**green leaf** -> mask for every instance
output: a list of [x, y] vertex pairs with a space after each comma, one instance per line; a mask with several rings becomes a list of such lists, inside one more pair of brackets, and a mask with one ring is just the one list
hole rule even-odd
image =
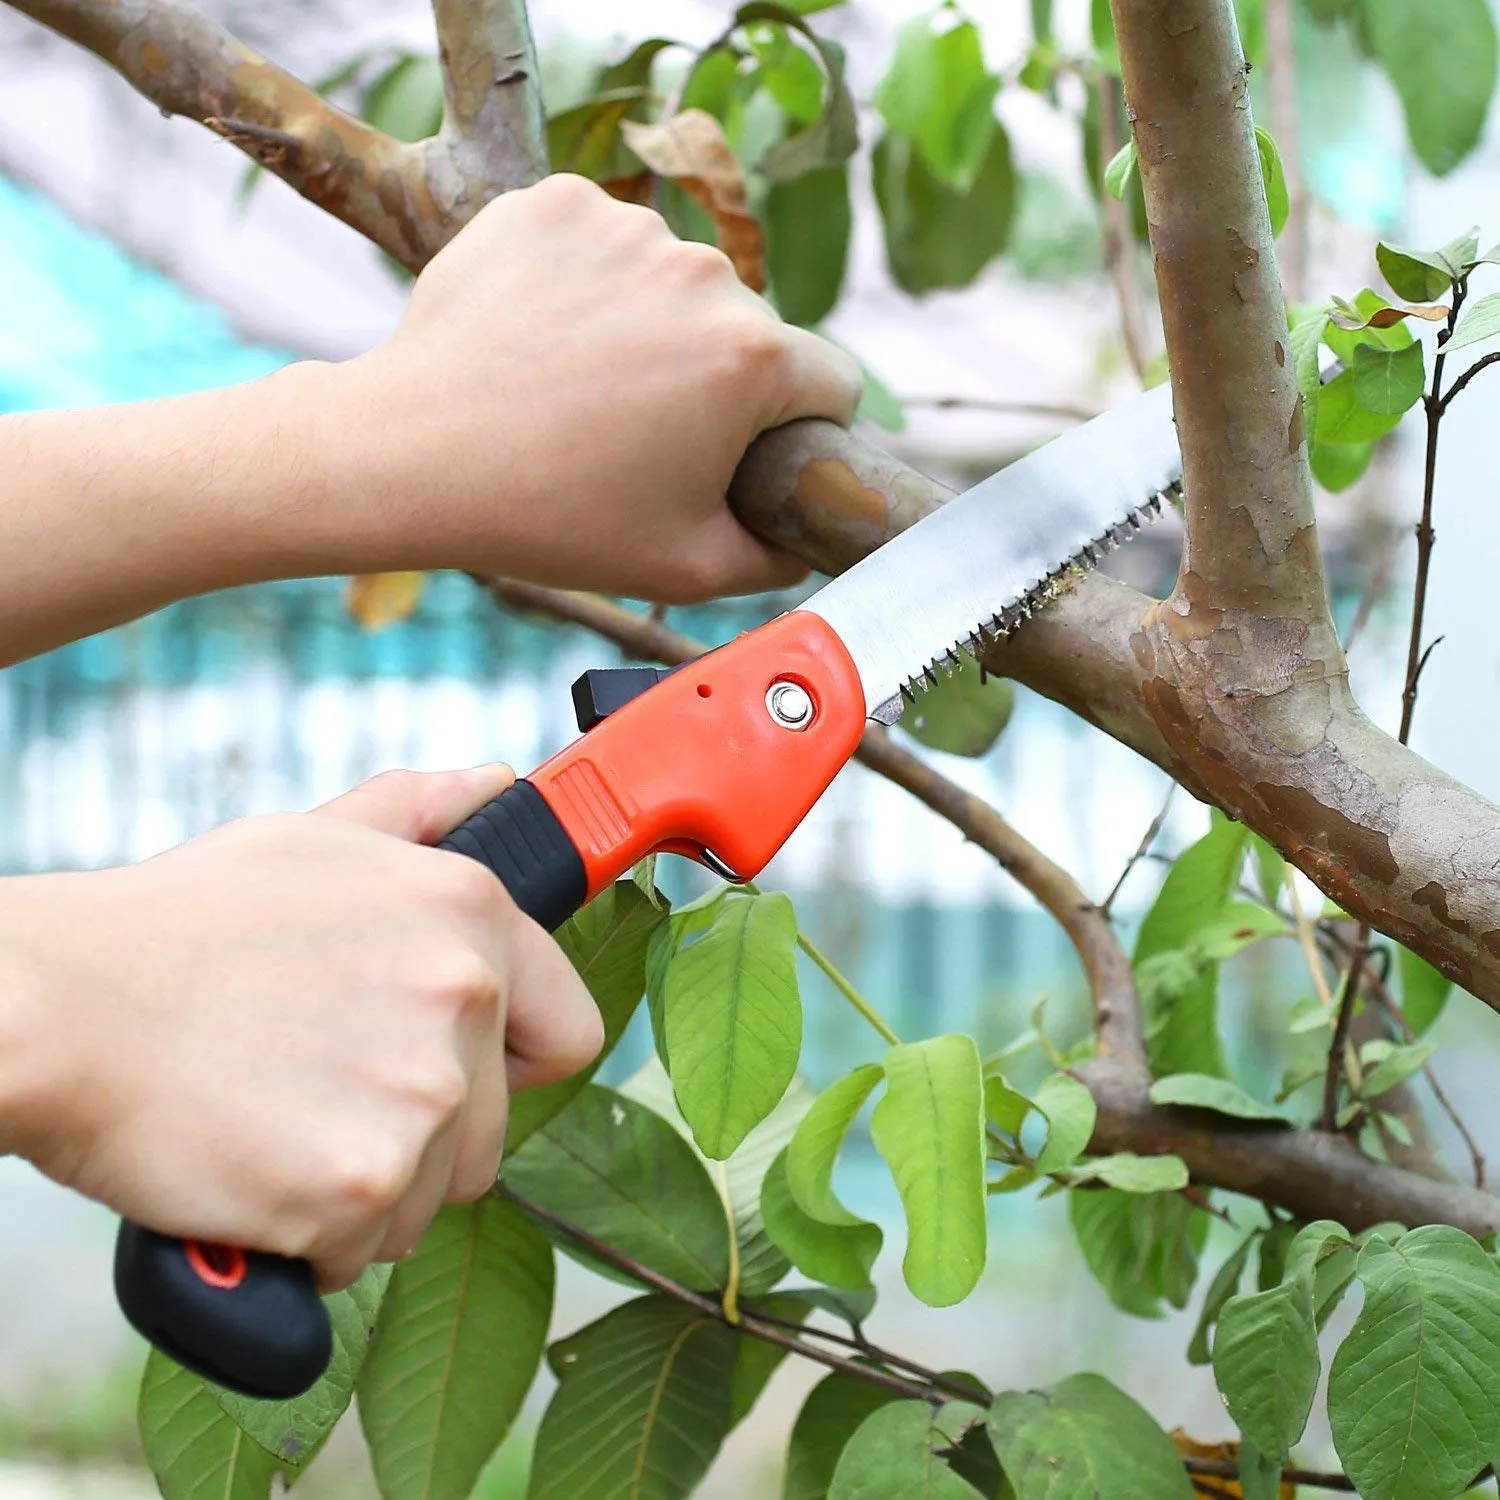
[[1238, 1453], [1239, 1481], [1243, 1500], [1279, 1500], [1283, 1492], [1282, 1481], [1283, 1464], [1271, 1454], [1264, 1454], [1247, 1438], [1242, 1438]]
[[1093, 1159], [1082, 1164], [1070, 1175], [1073, 1182], [1096, 1180], [1111, 1188], [1134, 1194], [1156, 1194], [1179, 1191], [1190, 1183], [1188, 1169], [1180, 1157], [1169, 1154], [1146, 1156], [1126, 1152]]
[[1152, 1319], [1162, 1317], [1162, 1300], [1181, 1309], [1189, 1300], [1197, 1274], [1198, 1258], [1206, 1232], [1206, 1216], [1177, 1193], [1145, 1195], [1085, 1187], [1068, 1192], [1068, 1212], [1071, 1225], [1088, 1267], [1115, 1305], [1137, 1317]]
[[729, 1157], [751, 1131], [779, 1102], [795, 1074], [801, 1046], [802, 1010], [796, 975], [797, 921], [789, 896], [775, 892], [731, 897], [717, 906], [707, 931], [676, 954], [666, 972], [662, 992], [669, 1069], [679, 1105], [703, 1154], [718, 1161]]
[[1272, 238], [1279, 236], [1288, 218], [1290, 209], [1289, 195], [1282, 162], [1276, 143], [1268, 131], [1257, 125], [1255, 134], [1264, 190], [1266, 195]]
[[[790, 1351], [755, 1337], [744, 1335], [739, 1339], [731, 1374], [730, 1428], [734, 1428], [749, 1414], [772, 1377]], [[812, 1307], [804, 1300], [783, 1292], [755, 1304], [755, 1310], [783, 1320], [800, 1324], [809, 1314]]]
[[[502, 1168], [502, 1182], [521, 1198], [544, 1207], [654, 1270], [696, 1291], [722, 1288], [728, 1275], [728, 1231], [723, 1203], [707, 1173], [687, 1142], [664, 1120], [640, 1104], [600, 1085], [590, 1084], [569, 1107], [535, 1134]], [[562, 1246], [577, 1259], [577, 1248], [563, 1239]]]
[[1358, 1091], [1361, 1099], [1373, 1099], [1406, 1081], [1424, 1065], [1436, 1051], [1436, 1044], [1428, 1042], [1400, 1046], [1382, 1040], [1369, 1042], [1361, 1050], [1361, 1061], [1372, 1070], [1366, 1073]]
[[1500, 1269], [1475, 1241], [1446, 1225], [1414, 1229], [1393, 1246], [1379, 1237], [1368, 1240], [1358, 1256], [1357, 1274], [1365, 1289], [1365, 1303], [1355, 1324], [1334, 1358], [1326, 1400], [1335, 1447], [1344, 1468], [1365, 1500], [1445, 1500], [1460, 1493], [1500, 1448], [1500, 1385], [1493, 1376], [1500, 1359]]
[[1223, 1262], [1209, 1285], [1186, 1356], [1190, 1364], [1200, 1366], [1210, 1364], [1209, 1338], [1227, 1301], [1237, 1294], [1256, 1236], [1248, 1234]]
[[1235, 1422], [1260, 1451], [1284, 1461], [1306, 1426], [1320, 1373], [1311, 1273], [1306, 1271], [1269, 1290], [1230, 1298], [1222, 1308], [1213, 1344], [1212, 1360], [1216, 1383]]
[[1014, 707], [1014, 693], [1009, 681], [988, 676], [974, 660], [963, 655], [952, 675], [942, 679], [910, 705], [900, 721], [901, 729], [929, 748], [973, 759], [985, 755], [996, 743], [1009, 722]]
[[545, 1346], [553, 1302], [554, 1266], [551, 1245], [532, 1220], [516, 1206], [490, 1197], [441, 1210], [413, 1256], [396, 1265], [359, 1383], [359, 1415], [383, 1500], [467, 1500], [484, 1466], [512, 1426], [537, 1371]]
[[760, 1206], [767, 1234], [803, 1274], [836, 1287], [867, 1291], [871, 1286], [869, 1271], [883, 1244], [883, 1233], [878, 1225], [860, 1220], [848, 1225], [828, 1225], [804, 1213], [791, 1194], [786, 1175], [786, 1155], [785, 1151], [773, 1161], [762, 1186]]
[[1459, 163], [1479, 141], [1496, 83], [1497, 47], [1495, 25], [1486, 0], [1445, 0], [1438, 6], [1426, 0], [1363, 0], [1361, 13], [1375, 57], [1390, 78], [1400, 98], [1414, 151], [1432, 173], [1443, 176]]
[[839, 45], [818, 36], [797, 14], [797, 9], [773, 3], [752, 3], [739, 8], [732, 23], [736, 28], [760, 21], [778, 22], [802, 33], [817, 51], [827, 79], [827, 97], [822, 113], [811, 125], [769, 149], [756, 164], [756, 170], [769, 182], [785, 182], [811, 171], [840, 165], [853, 155], [859, 143], [856, 109], [845, 79], [844, 51]]
[[845, 1209], [832, 1189], [832, 1175], [845, 1135], [869, 1095], [885, 1074], [879, 1064], [862, 1064], [818, 1096], [794, 1133], [786, 1153], [786, 1180], [792, 1196], [804, 1213], [826, 1224], [846, 1226], [865, 1222]]
[[1397, 955], [1401, 987], [1402, 1009], [1413, 1033], [1419, 1037], [1429, 1030], [1442, 1013], [1452, 989], [1452, 981], [1406, 947], [1398, 947]]
[[805, 1302], [808, 1306], [825, 1311], [849, 1324], [852, 1328], [864, 1322], [873, 1310], [876, 1303], [876, 1295], [874, 1289], [856, 1290], [823, 1286], [788, 1288], [781, 1295]]
[[984, 1081], [984, 1096], [986, 1116], [989, 1123], [1012, 1137], [1018, 1137], [1022, 1126], [1032, 1107], [1030, 1100], [1010, 1086], [1000, 1074], [991, 1068], [986, 1074]]
[[1291, 1122], [1280, 1111], [1251, 1097], [1230, 1081], [1201, 1074], [1183, 1073], [1159, 1079], [1150, 1087], [1149, 1098], [1156, 1104], [1199, 1108], [1240, 1119], [1285, 1124]]
[[955, 21], [955, 11], [941, 9], [913, 17], [901, 28], [890, 67], [877, 86], [873, 100], [892, 134], [912, 142], [924, 165], [938, 182], [961, 193], [973, 188], [998, 126], [992, 107], [1001, 81], [987, 72], [978, 28], [968, 20]]
[[[1142, 922], [1133, 957], [1135, 967], [1158, 954], [1188, 949], [1202, 930], [1221, 917], [1238, 880], [1249, 835], [1243, 826], [1226, 820], [1216, 823], [1207, 835], [1182, 852], [1169, 871], [1158, 895]], [[1163, 1074], [1193, 1072], [1222, 1076], [1226, 1072], [1217, 1025], [1217, 965], [1210, 963], [1179, 985], [1159, 989], [1142, 997], [1152, 1071]]]
[[819, 324], [837, 305], [844, 281], [852, 223], [848, 167], [843, 165], [807, 173], [789, 182], [772, 184], [761, 216], [768, 233], [768, 263], [771, 285], [778, 309], [786, 322], [808, 327]]
[[887, 262], [894, 280], [904, 290], [916, 296], [936, 290], [966, 288], [1006, 246], [1016, 199], [1016, 181], [1007, 134], [998, 125], [972, 187], [965, 192], [946, 186], [931, 171], [910, 141], [889, 133], [875, 147], [872, 166], [876, 196], [884, 225]]
[[985, 1142], [981, 1064], [974, 1040], [966, 1035], [950, 1035], [890, 1048], [883, 1059], [887, 1088], [872, 1113], [871, 1132], [874, 1144], [889, 1165], [904, 1206], [909, 1243], [902, 1267], [907, 1284], [917, 1297], [932, 1306], [949, 1306], [965, 1298], [977, 1283], [985, 1261]]
[[373, 1264], [349, 1289], [323, 1298], [333, 1328], [333, 1354], [327, 1371], [307, 1393], [290, 1401], [262, 1401], [212, 1386], [213, 1394], [219, 1405], [241, 1428], [278, 1459], [294, 1467], [304, 1463], [320, 1447], [349, 1405], [369, 1344], [391, 1272], [388, 1264]]
[[597, 1060], [575, 1076], [512, 1095], [506, 1141], [507, 1155], [515, 1153], [531, 1134], [575, 1098], [616, 1045], [644, 992], [646, 955], [653, 935], [667, 925], [667, 914], [633, 881], [620, 881], [605, 890], [554, 934], [599, 1008], [604, 1023], [605, 1041]]
[[541, 1422], [534, 1452], [528, 1500], [677, 1500], [690, 1494], [709, 1468], [729, 1428], [732, 1378], [738, 1336], [719, 1322], [671, 1298], [652, 1296], [628, 1302], [552, 1349], [551, 1360], [561, 1382]]
[[1391, 431], [1399, 423], [1399, 415], [1373, 413], [1360, 405], [1355, 395], [1353, 371], [1344, 371], [1323, 387], [1319, 402], [1318, 435], [1319, 443], [1355, 444], [1373, 441]]
[[1259, 904], [1250, 902], [1231, 902], [1224, 907], [1220, 915], [1200, 928], [1189, 949], [1197, 958], [1221, 961], [1234, 957], [1251, 945], [1267, 938], [1287, 935], [1290, 929], [1282, 915]]
[[899, 1399], [893, 1392], [835, 1371], [814, 1387], [801, 1408], [790, 1437], [782, 1500], [825, 1500], [840, 1456], [854, 1433], [871, 1414]]
[[1255, 861], [1259, 886], [1264, 899], [1273, 906], [1278, 902], [1286, 881], [1286, 861], [1276, 848], [1261, 836], [1251, 833], [1250, 846]]
[[953, 1446], [961, 1439], [965, 1427], [983, 1415], [978, 1408], [954, 1401], [936, 1409], [925, 1401], [902, 1400], [883, 1405], [866, 1417], [843, 1449], [828, 1489], [828, 1500], [961, 1500], [976, 1500], [978, 1492], [939, 1456], [939, 1450]]
[[146, 1364], [139, 1398], [138, 1419], [144, 1454], [165, 1500], [266, 1500], [279, 1467], [275, 1458], [240, 1428], [219, 1405], [209, 1387], [200, 1378], [153, 1349]]
[[645, 992], [657, 1053], [664, 1067], [669, 1067], [665, 1017], [665, 988], [667, 974], [674, 963], [681, 945], [710, 926], [723, 905], [738, 894], [731, 886], [720, 886], [677, 908], [653, 934], [648, 944], [645, 965]]
[[1292, 324], [1288, 334], [1298, 386], [1303, 400], [1304, 427], [1307, 443], [1312, 446], [1316, 433], [1321, 384], [1319, 346], [1330, 325], [1328, 310], [1324, 307]]
[[904, 408], [898, 399], [870, 368], [860, 361], [864, 387], [860, 405], [856, 414], [858, 419], [872, 422], [886, 431], [895, 433], [904, 430], [906, 423]]
[[1043, 1173], [1058, 1172], [1072, 1165], [1086, 1148], [1093, 1133], [1097, 1117], [1097, 1106], [1087, 1086], [1066, 1074], [1056, 1073], [1044, 1078], [1036, 1093], [1033, 1106], [1050, 1122], [1047, 1138], [1036, 1160], [1037, 1170]]
[[1363, 344], [1354, 350], [1352, 374], [1355, 400], [1367, 410], [1388, 415], [1400, 415], [1422, 398], [1425, 381], [1425, 369], [1422, 346], [1414, 342], [1399, 350], [1382, 350]]
[[654, 37], [638, 43], [623, 59], [600, 70], [596, 82], [594, 93], [599, 94], [627, 88], [649, 89], [656, 61], [662, 52], [680, 44], [668, 38]]
[[1456, 271], [1439, 253], [1419, 250], [1382, 241], [1376, 245], [1376, 260], [1382, 274], [1395, 293], [1408, 301], [1423, 303], [1430, 302], [1446, 293], [1455, 278]]
[[1465, 306], [1460, 315], [1452, 335], [1438, 352], [1447, 355], [1458, 349], [1484, 342], [1500, 334], [1500, 293], [1490, 293]]
[[402, 142], [415, 143], [437, 134], [442, 128], [444, 112], [443, 78], [436, 56], [403, 55], [372, 83], [362, 100], [361, 115], [369, 124]]
[[1117, 201], [1124, 202], [1137, 168], [1137, 149], [1133, 137], [1121, 147], [1106, 165], [1103, 176], [1104, 189]]
[[1048, 1392], [1002, 1393], [991, 1407], [986, 1426], [1016, 1500], [1060, 1500], [1063, 1496], [1089, 1500], [1191, 1500], [1193, 1491], [1172, 1441], [1142, 1407], [1099, 1375], [1077, 1374], [1060, 1382]]
[[1360, 478], [1368, 467], [1375, 450], [1374, 442], [1358, 444], [1319, 443], [1313, 446], [1310, 457], [1311, 470], [1318, 483], [1331, 493], [1338, 493], [1348, 488]]
[[784, 1276], [791, 1265], [766, 1232], [761, 1216], [760, 1201], [764, 1179], [772, 1162], [790, 1140], [816, 1097], [802, 1079], [796, 1077], [778, 1106], [749, 1135], [727, 1163], [711, 1163], [697, 1151], [690, 1129], [677, 1107], [670, 1082], [658, 1059], [652, 1056], [622, 1088], [620, 1092], [651, 1109], [674, 1127], [708, 1171], [721, 1198], [727, 1197], [739, 1247], [741, 1296], [751, 1298], [764, 1294]]
[[598, 181], [621, 175], [626, 160], [639, 164], [633, 157], [626, 158], [620, 128], [621, 122], [630, 117], [645, 96], [645, 90], [638, 88], [624, 88], [583, 103], [553, 116], [548, 121], [548, 152], [553, 171], [576, 173]]
[[823, 72], [812, 56], [795, 42], [784, 25], [751, 29], [750, 43], [760, 63], [760, 84], [788, 116], [799, 125], [809, 125], [822, 112]]

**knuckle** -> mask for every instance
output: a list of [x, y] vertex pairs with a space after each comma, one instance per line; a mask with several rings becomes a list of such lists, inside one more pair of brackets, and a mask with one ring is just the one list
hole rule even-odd
[[402, 1196], [415, 1164], [411, 1154], [394, 1140], [371, 1135], [364, 1135], [346, 1142], [336, 1155], [333, 1165], [330, 1198], [362, 1215], [378, 1216], [389, 1212]]
[[721, 334], [717, 346], [726, 378], [734, 382], [753, 382], [757, 385], [782, 379], [791, 368], [792, 354], [781, 325], [770, 317], [753, 313], [735, 318]]
[[464, 1013], [497, 1011], [500, 988], [499, 979], [491, 965], [478, 953], [467, 947], [447, 946], [430, 960], [424, 971], [423, 981], [430, 994], [443, 1009]]
[[737, 279], [732, 263], [726, 255], [714, 245], [696, 241], [673, 241], [671, 253], [673, 266], [686, 282], [731, 283]]
[[476, 860], [465, 855], [444, 851], [439, 896], [443, 903], [462, 915], [487, 921], [497, 919], [504, 906], [504, 887], [492, 872]]
[[428, 1067], [412, 1069], [406, 1084], [407, 1097], [418, 1109], [432, 1128], [439, 1130], [450, 1125], [459, 1117], [467, 1098], [467, 1081], [462, 1071], [451, 1058]]

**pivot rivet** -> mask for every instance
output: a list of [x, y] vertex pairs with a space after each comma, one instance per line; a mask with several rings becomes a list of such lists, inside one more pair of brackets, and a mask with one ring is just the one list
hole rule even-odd
[[771, 685], [766, 695], [766, 706], [772, 718], [783, 727], [795, 731], [805, 730], [814, 719], [814, 705], [810, 694], [800, 684], [787, 680], [779, 680]]

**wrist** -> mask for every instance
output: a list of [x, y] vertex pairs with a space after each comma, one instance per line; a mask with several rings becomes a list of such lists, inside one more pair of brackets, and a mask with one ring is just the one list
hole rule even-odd
[[59, 1102], [67, 1097], [68, 1028], [59, 1005], [59, 987], [49, 961], [46, 912], [53, 903], [53, 893], [67, 877], [13, 877], [0, 880], [0, 1153], [36, 1157], [56, 1124]]

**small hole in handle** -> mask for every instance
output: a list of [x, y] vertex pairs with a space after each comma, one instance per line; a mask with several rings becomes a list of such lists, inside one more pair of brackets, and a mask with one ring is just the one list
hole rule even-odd
[[186, 1244], [186, 1253], [189, 1264], [197, 1276], [206, 1284], [216, 1289], [231, 1290], [239, 1286], [244, 1280], [248, 1270], [246, 1256], [241, 1248], [214, 1243], [189, 1240]]

